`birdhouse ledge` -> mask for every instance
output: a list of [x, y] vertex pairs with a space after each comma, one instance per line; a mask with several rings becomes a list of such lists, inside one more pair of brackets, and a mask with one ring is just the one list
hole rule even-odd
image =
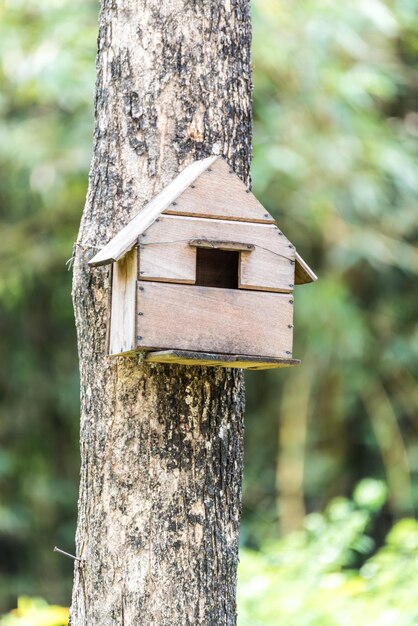
[[236, 368], [254, 370], [258, 370], [287, 367], [299, 364], [301, 361], [297, 359], [280, 359], [242, 355], [236, 355], [175, 350], [154, 351], [146, 354], [145, 361], [151, 363], [164, 363], [169, 364], [176, 363], [186, 365], [194, 365]]

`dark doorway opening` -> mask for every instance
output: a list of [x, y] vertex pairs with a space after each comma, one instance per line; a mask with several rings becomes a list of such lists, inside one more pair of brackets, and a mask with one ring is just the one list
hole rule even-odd
[[240, 252], [206, 248], [196, 248], [196, 285], [210, 287], [234, 289], [238, 289], [239, 256]]

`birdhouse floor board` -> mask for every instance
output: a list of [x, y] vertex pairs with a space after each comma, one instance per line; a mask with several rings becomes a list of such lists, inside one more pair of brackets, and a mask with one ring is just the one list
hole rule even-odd
[[292, 350], [293, 326], [293, 299], [291, 294], [284, 294], [223, 289], [208, 287], [179, 285], [138, 281], [137, 304], [137, 347], [141, 349], [154, 350], [172, 349], [231, 354], [259, 354], [275, 358], [290, 358]]
[[149, 363], [155, 363], [178, 364], [193, 366], [227, 367], [253, 370], [257, 370], [290, 367], [300, 364], [300, 360], [296, 359], [277, 359], [269, 357], [258, 356], [238, 355], [174, 350], [147, 352], [144, 360]]

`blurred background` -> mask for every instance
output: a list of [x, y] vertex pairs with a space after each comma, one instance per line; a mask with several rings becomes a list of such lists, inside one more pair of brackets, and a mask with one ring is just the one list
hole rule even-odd
[[[240, 587], [240, 625], [373, 625], [418, 625], [418, 602], [412, 583], [418, 572], [418, 529], [414, 519], [418, 501], [417, 273], [418, 258], [418, 0], [355, 0], [347, 4], [326, 0], [253, 0], [254, 130], [253, 190], [321, 279], [317, 283], [296, 290], [295, 355], [304, 361], [298, 368], [247, 375], [246, 449]], [[91, 151], [98, 5], [90, 0], [0, 0], [0, 614], [15, 606], [17, 596], [41, 596], [50, 602], [69, 606], [73, 562], [52, 552], [54, 544], [73, 552], [78, 488], [78, 430], [79, 410], [76, 342], [70, 294], [71, 274], [67, 267], [83, 206]]]

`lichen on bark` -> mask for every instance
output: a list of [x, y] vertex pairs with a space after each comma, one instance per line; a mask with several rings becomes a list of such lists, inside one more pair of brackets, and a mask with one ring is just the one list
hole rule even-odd
[[105, 346], [109, 308], [109, 268], [88, 268], [88, 260], [103, 245], [190, 161], [217, 152], [225, 156], [235, 171], [248, 183], [251, 142], [250, 17], [247, 0], [171, 0], [165, 3], [154, 0], [102, 0], [99, 27], [94, 142], [88, 194], [75, 251], [73, 295], [79, 350], [81, 386], [81, 472], [76, 552], [84, 561], [76, 562], [71, 617], [72, 626], [204, 626], [233, 626], [236, 622], [235, 596], [243, 453], [243, 381], [241, 372], [225, 369], [140, 364], [137, 358], [106, 357]]

